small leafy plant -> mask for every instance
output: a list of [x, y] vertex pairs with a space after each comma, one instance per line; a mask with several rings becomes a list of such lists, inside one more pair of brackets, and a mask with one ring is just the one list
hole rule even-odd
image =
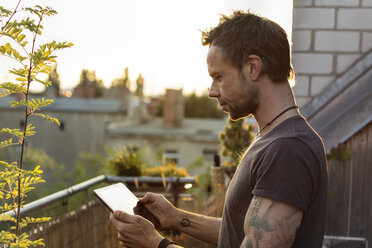
[[[13, 223], [9, 231], [2, 230], [0, 233], [0, 244], [13, 248], [20, 247], [29, 247], [44, 246], [42, 239], [31, 241], [28, 234], [24, 230], [28, 225], [42, 223], [51, 219], [46, 217], [40, 218], [25, 217], [21, 219], [20, 208], [24, 205], [27, 194], [34, 188], [33, 185], [38, 183], [45, 182], [42, 178], [42, 171], [39, 165], [32, 170], [24, 170], [23, 166], [26, 138], [36, 134], [35, 128], [28, 119], [32, 116], [38, 116], [55, 123], [60, 124], [56, 118], [40, 113], [40, 108], [50, 104], [54, 101], [50, 99], [31, 99], [30, 94], [30, 87], [31, 83], [36, 81], [48, 87], [51, 83], [42, 79], [43, 74], [47, 76], [50, 72], [57, 56], [54, 55], [55, 51], [70, 47], [73, 43], [62, 42], [60, 43], [55, 41], [39, 45], [37, 43], [38, 37], [42, 34], [43, 28], [42, 23], [45, 17], [53, 16], [58, 13], [50, 7], [42, 7], [38, 5], [32, 8], [28, 7], [22, 8], [20, 6], [21, 0], [19, 0], [14, 10], [8, 10], [0, 6], [0, 55], [7, 57], [12, 60], [17, 61], [20, 67], [9, 70], [10, 74], [14, 75], [15, 80], [1, 83], [0, 88], [4, 90], [0, 95], [2, 97], [15, 94], [22, 97], [10, 102], [12, 108], [21, 107], [25, 109], [25, 117], [23, 130], [18, 129], [4, 128], [0, 129], [0, 133], [5, 134], [7, 138], [0, 142], [0, 148], [12, 146], [16, 146], [20, 147], [20, 154], [19, 161], [10, 162], [0, 161], [0, 204], [0, 224], [7, 222]], [[17, 19], [19, 13], [22, 13], [23, 19]], [[14, 212], [13, 217], [10, 213]]]
[[241, 158], [245, 151], [253, 141], [254, 137], [254, 125], [245, 123], [245, 119], [234, 120], [228, 119], [223, 131], [219, 133], [219, 138], [221, 146], [221, 154], [226, 157], [230, 157], [230, 161], [223, 162], [224, 167], [227, 174], [232, 177]]
[[142, 159], [139, 151], [135, 151], [132, 147], [124, 147], [122, 151], [118, 152], [115, 156], [109, 163], [109, 172], [115, 175], [120, 176], [141, 176], [142, 172], [142, 168], [144, 167], [144, 163]]

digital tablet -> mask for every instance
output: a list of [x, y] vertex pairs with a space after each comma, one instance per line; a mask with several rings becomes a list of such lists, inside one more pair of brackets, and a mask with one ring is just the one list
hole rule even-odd
[[138, 198], [122, 183], [118, 183], [101, 188], [94, 190], [93, 193], [113, 212], [116, 210], [120, 210], [130, 214], [134, 214], [134, 210], [133, 210], [136, 206], [138, 202]]

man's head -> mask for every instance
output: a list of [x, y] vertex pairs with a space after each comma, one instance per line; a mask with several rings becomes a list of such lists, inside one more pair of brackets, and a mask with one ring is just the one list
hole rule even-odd
[[223, 59], [234, 67], [240, 71], [250, 55], [256, 55], [261, 58], [262, 62], [261, 75], [267, 75], [272, 82], [285, 82], [292, 77], [293, 71], [291, 64], [289, 44], [286, 33], [279, 25], [265, 18], [256, 15], [249, 12], [245, 13], [242, 11], [235, 11], [232, 16], [227, 16], [223, 15], [218, 26], [208, 31], [202, 33], [202, 41], [203, 45], [215, 46], [221, 48]]
[[209, 96], [217, 99], [223, 111], [228, 112], [231, 119], [236, 120], [251, 114], [255, 114], [259, 105], [259, 91], [256, 84], [251, 81], [259, 77], [260, 65], [260, 61], [258, 57], [254, 55], [250, 56], [248, 64], [244, 65], [242, 69], [238, 70], [224, 59], [222, 49], [214, 45], [209, 48], [207, 59], [208, 69], [209, 73], [213, 80], [209, 92]]

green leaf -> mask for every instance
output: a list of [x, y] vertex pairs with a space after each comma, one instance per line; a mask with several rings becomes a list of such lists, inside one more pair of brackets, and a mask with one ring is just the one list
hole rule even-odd
[[21, 107], [19, 106], [24, 106], [31, 109], [32, 106], [30, 106], [30, 101], [28, 101], [24, 99], [25, 100], [16, 101], [14, 100], [10, 102], [12, 108]]
[[14, 162], [10, 164], [4, 161], [1, 161], [0, 159], [0, 165], [7, 167], [8, 169], [17, 168], [17, 162]]
[[42, 169], [41, 171], [40, 169], [40, 165], [39, 165], [35, 167], [34, 172], [38, 173], [39, 174], [43, 173]]
[[11, 55], [12, 51], [12, 48], [10, 44], [8, 43], [6, 43], [5, 46], [5, 50], [8, 55]]
[[17, 50], [13, 49], [12, 50], [13, 54], [14, 58], [15, 58], [21, 62], [22, 62], [26, 59], [28, 58], [26, 57], [24, 57], [19, 54]]
[[34, 224], [41, 223], [51, 220], [51, 218], [49, 217], [36, 218], [32, 217], [26, 217], [22, 220], [28, 223], [29, 224]]
[[26, 36], [27, 35], [22, 34], [18, 36], [17, 39], [17, 40], [20, 44]]
[[0, 217], [0, 221], [11, 221], [15, 223], [16, 223], [16, 219], [9, 214], [5, 215], [6, 214], [1, 214]]
[[35, 135], [36, 133], [36, 131], [34, 131], [35, 127], [33, 126], [31, 125], [33, 124], [28, 124], [26, 129], [26, 133], [25, 135], [26, 137]]
[[[10, 82], [7, 82], [0, 84], [0, 88], [6, 89], [9, 93], [9, 94], [18, 93], [26, 93], [27, 89], [24, 86], [16, 84]], [[24, 78], [17, 78], [18, 81], [23, 81], [26, 79]]]
[[0, 97], [4, 97], [9, 95], [12, 94], [7, 91], [3, 93], [0, 93]]
[[35, 80], [43, 84], [47, 87], [48, 87], [52, 84], [51, 81], [44, 81], [37, 78], [34, 78]]
[[28, 74], [28, 67], [26, 66], [23, 68], [17, 69], [13, 69], [8, 72], [12, 74], [13, 74], [18, 76], [27, 78]]
[[56, 118], [54, 118], [50, 116], [44, 114], [38, 113], [33, 113], [33, 115], [41, 116], [43, 118], [48, 121], [57, 123], [58, 125], [59, 127], [60, 125], [60, 123], [58, 119]]
[[20, 129], [16, 129], [2, 128], [0, 131], [0, 133], [5, 133], [16, 136], [17, 137], [20, 139], [23, 139], [23, 132], [20, 131]]
[[36, 107], [36, 109], [49, 105], [54, 102], [52, 99], [47, 99], [43, 98], [41, 99], [33, 99], [29, 102], [33, 103], [31, 104]]
[[52, 69], [53, 68], [49, 65], [47, 64], [45, 65], [44, 65], [40, 71], [42, 73], [48, 74], [49, 75]]
[[6, 17], [12, 14], [13, 12], [4, 8], [2, 7], [4, 6], [0, 6], [0, 10], [1, 16]]
[[24, 47], [29, 43], [27, 41], [23, 41], [23, 42], [19, 44], [23, 47]]
[[3, 148], [9, 146], [17, 145], [20, 143], [15, 143], [11, 142], [14, 140], [11, 138], [10, 139], [0, 142], [0, 148]]

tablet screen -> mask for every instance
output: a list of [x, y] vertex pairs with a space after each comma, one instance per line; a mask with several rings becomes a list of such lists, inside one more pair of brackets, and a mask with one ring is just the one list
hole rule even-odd
[[97, 189], [93, 191], [94, 193], [111, 211], [120, 210], [130, 214], [134, 214], [133, 209], [137, 204], [138, 198], [122, 183], [118, 183]]

